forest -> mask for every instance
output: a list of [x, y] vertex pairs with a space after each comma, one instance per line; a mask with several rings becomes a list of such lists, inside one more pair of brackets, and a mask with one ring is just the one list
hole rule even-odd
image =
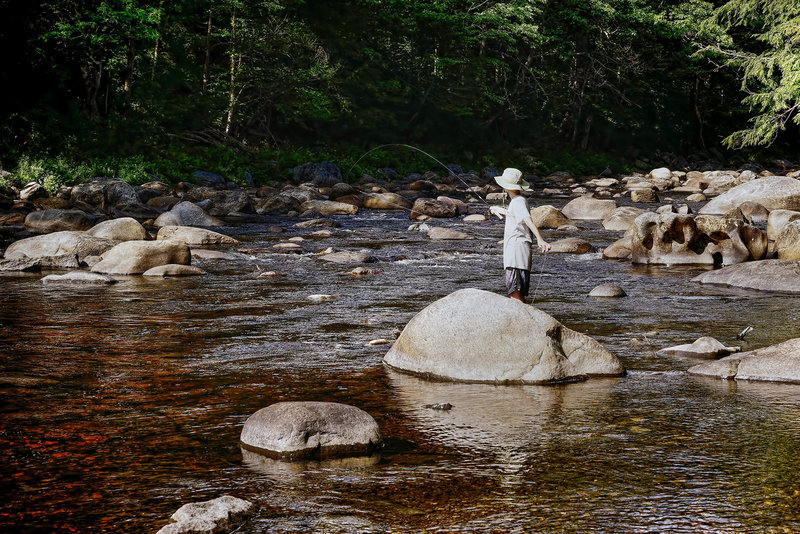
[[[624, 169], [638, 160], [659, 157], [712, 159], [723, 164], [755, 158], [789, 158], [796, 156], [800, 138], [800, 5], [799, 0], [276, 0], [32, 0], [25, 2], [3, 1], [0, 27], [3, 61], [0, 112], [0, 165], [7, 171], [0, 184], [38, 180], [52, 188], [106, 172], [133, 181], [184, 179], [199, 168], [225, 174], [233, 181], [280, 179], [288, 168], [301, 162], [330, 159], [344, 167], [369, 149], [388, 143], [408, 143], [467, 167], [516, 165], [541, 172], [560, 169], [586, 173]], [[375, 164], [403, 167], [416, 154], [379, 152]]]

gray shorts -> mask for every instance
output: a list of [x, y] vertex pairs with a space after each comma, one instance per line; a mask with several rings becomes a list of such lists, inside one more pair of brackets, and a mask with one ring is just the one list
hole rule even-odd
[[514, 291], [519, 291], [524, 298], [528, 296], [530, 284], [530, 271], [522, 269], [514, 268], [505, 268], [505, 280], [507, 292], [507, 295], [511, 295]]

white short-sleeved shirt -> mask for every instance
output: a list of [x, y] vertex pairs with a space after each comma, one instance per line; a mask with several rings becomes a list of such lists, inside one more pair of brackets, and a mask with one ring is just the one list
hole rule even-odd
[[503, 258], [504, 268], [515, 268], [527, 270], [531, 270], [533, 235], [523, 220], [530, 216], [527, 200], [520, 194], [511, 200], [507, 209], [504, 233], [504, 241]]

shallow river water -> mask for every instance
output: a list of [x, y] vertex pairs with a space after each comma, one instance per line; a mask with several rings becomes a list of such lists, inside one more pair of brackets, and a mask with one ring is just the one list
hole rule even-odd
[[[712, 335], [729, 346], [746, 326], [755, 327], [742, 344], [746, 350], [800, 336], [800, 297], [707, 287], [690, 281], [702, 267], [644, 267], [601, 259], [599, 254], [535, 256], [532, 282], [535, 304], [571, 328], [594, 337], [622, 359], [628, 376], [555, 386], [501, 386], [428, 382], [384, 368], [382, 358], [390, 345], [366, 345], [370, 340], [389, 338], [422, 308], [457, 289], [471, 287], [502, 293], [501, 223], [433, 222], [473, 233], [474, 241], [435, 242], [409, 228], [407, 213], [368, 212], [341, 218], [332, 238], [318, 239], [280, 219], [287, 233], [269, 233], [266, 224], [229, 228], [240, 241], [226, 261], [194, 261], [210, 275], [185, 279], [124, 278], [114, 286], [89, 288], [42, 285], [39, 273], [0, 277], [0, 532], [156, 532], [180, 505], [230, 494], [255, 502], [259, 510], [239, 532], [800, 532], [800, 385], [736, 382], [702, 379], [684, 374], [697, 361], [656, 355], [655, 350]], [[241, 451], [237, 441], [246, 417], [264, 406], [287, 399], [336, 401], [358, 406], [375, 417], [388, 443], [381, 457], [318, 463], [282, 463]], [[316, 253], [330, 246], [338, 250], [369, 250], [379, 261], [366, 266], [380, 272], [360, 277], [347, 274], [351, 267], [322, 262]], [[587, 222], [576, 235], [604, 248], [619, 236]], [[602, 282], [618, 282], [629, 294], [624, 299], [592, 299], [587, 292]], [[272, 244], [303, 235], [302, 254], [274, 254]], [[451, 402], [451, 411], [430, 410], [424, 404]], [[259, 279], [259, 271], [278, 271], [286, 276]], [[308, 296], [331, 294], [336, 299], [315, 303]], [[569, 236], [546, 230], [548, 240]]]

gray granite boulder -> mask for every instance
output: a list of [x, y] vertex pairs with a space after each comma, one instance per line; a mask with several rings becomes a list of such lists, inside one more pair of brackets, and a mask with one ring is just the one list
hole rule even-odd
[[719, 215], [724, 214], [747, 201], [757, 202], [769, 210], [781, 209], [800, 210], [800, 180], [783, 176], [771, 176], [750, 181], [736, 186], [710, 201], [699, 210], [699, 214]]
[[573, 220], [603, 220], [611, 216], [617, 208], [616, 202], [611, 199], [601, 199], [595, 198], [590, 195], [585, 195], [574, 199], [567, 203], [562, 209], [562, 213], [567, 217]]
[[592, 376], [621, 376], [626, 372], [619, 359], [592, 338], [567, 328], [545, 312], [516, 300], [478, 289], [462, 289], [431, 304], [413, 317], [384, 358], [385, 363], [395, 369], [431, 378], [467, 382], [541, 384], [585, 379]]
[[171, 264], [189, 265], [191, 261], [191, 255], [189, 247], [184, 243], [172, 240], [163, 241], [128, 241], [119, 244], [102, 255], [102, 259], [92, 267], [91, 271], [106, 274], [128, 275], [141, 274], [154, 267]]
[[169, 211], [161, 214], [155, 221], [154, 225], [158, 227], [167, 226], [196, 226], [201, 227], [222, 226], [226, 225], [223, 221], [210, 215], [198, 205], [188, 201], [184, 201], [177, 204]]
[[750, 289], [773, 292], [800, 294], [800, 261], [784, 260], [763, 260], [756, 262], [747, 262], [729, 266], [720, 269], [704, 272], [691, 280], [704, 284]]
[[356, 407], [339, 403], [301, 401], [297, 402], [280, 402], [261, 409], [246, 419], [240, 438], [242, 446], [250, 450], [270, 456], [289, 459], [320, 458], [343, 456], [354, 456], [370, 454], [382, 446], [383, 440], [377, 423], [368, 413]]
[[796, 338], [774, 345], [765, 347], [751, 351], [731, 355], [715, 361], [700, 364], [689, 368], [687, 372], [692, 375], [715, 377], [723, 379], [800, 383], [800, 338]]
[[75, 209], [46, 209], [48, 210], [35, 211], [28, 214], [25, 218], [24, 224], [26, 229], [33, 233], [43, 234], [64, 231], [83, 231], [91, 228], [93, 223], [90, 217], [83, 211]]
[[741, 347], [733, 346], [726, 346], [713, 337], [705, 336], [698, 339], [693, 343], [664, 348], [659, 350], [658, 354], [674, 355], [678, 356], [707, 359], [714, 359], [726, 356], [739, 351]]

